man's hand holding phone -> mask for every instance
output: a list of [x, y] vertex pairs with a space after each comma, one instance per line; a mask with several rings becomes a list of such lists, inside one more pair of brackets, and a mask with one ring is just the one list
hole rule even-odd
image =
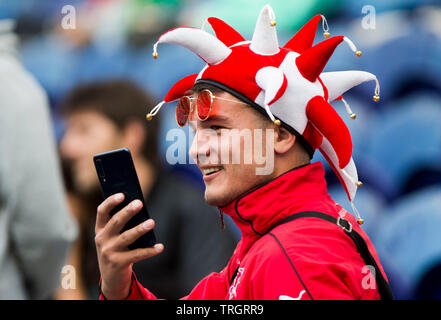
[[117, 206], [123, 202], [125, 195], [122, 193], [118, 193], [107, 198], [100, 204], [97, 210], [97, 214], [95, 230], [95, 242], [97, 250], [98, 261], [102, 279], [101, 288], [102, 292], [107, 299], [123, 299], [128, 296], [131, 284], [132, 271], [132, 267], [134, 263], [157, 255], [163, 251], [164, 247], [162, 244], [156, 244], [152, 247], [140, 248], [129, 250], [129, 245], [133, 243], [139, 238], [154, 228], [154, 222], [151, 218], [132, 228], [120, 233], [128, 221], [140, 211], [143, 205], [142, 201], [138, 200], [134, 200], [122, 209], [112, 216], [111, 211]]

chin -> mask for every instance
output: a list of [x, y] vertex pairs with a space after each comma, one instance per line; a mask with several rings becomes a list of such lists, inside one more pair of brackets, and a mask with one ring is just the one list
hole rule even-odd
[[88, 195], [96, 191], [100, 186], [93, 180], [88, 178], [84, 178], [82, 179], [78, 176], [74, 181], [74, 188], [76, 192], [82, 195]]
[[227, 205], [232, 202], [235, 198], [232, 194], [226, 194], [225, 192], [219, 191], [214, 192], [214, 191], [206, 189], [205, 194], [205, 200], [208, 204], [213, 206], [222, 207]]

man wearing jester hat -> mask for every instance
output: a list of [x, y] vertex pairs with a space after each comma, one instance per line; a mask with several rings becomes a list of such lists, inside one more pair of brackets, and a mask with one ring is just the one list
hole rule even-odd
[[[322, 72], [334, 49], [344, 40], [358, 57], [361, 53], [349, 39], [343, 36], [335, 36], [312, 46], [318, 23], [322, 18], [325, 39], [329, 37], [326, 21], [322, 15], [315, 16], [282, 47], [278, 44], [274, 11], [267, 5], [261, 10], [251, 42], [246, 41], [236, 30], [217, 18], [208, 18], [216, 36], [199, 29], [182, 27], [171, 30], [162, 35], [154, 46], [153, 57], [158, 58], [157, 45], [163, 43], [179, 44], [195, 52], [206, 62], [206, 66], [198, 73], [186, 77], [176, 83], [161, 102], [146, 117], [151, 120], [165, 103], [177, 100], [176, 119], [180, 126], [190, 125], [196, 134], [189, 153], [201, 170], [206, 187], [205, 198], [209, 204], [217, 206], [222, 214], [228, 214], [241, 230], [242, 237], [226, 267], [221, 271], [206, 275], [184, 299], [391, 299], [392, 295], [387, 279], [372, 243], [360, 226], [363, 222], [353, 204], [357, 188], [361, 186], [352, 156], [352, 141], [347, 127], [329, 103], [335, 100], [343, 100], [352, 119], [356, 117], [341, 95], [354, 86], [369, 80], [376, 81], [374, 100], [379, 100], [379, 85], [375, 76], [367, 72], [358, 71]], [[102, 299], [157, 299], [154, 294], [140, 284], [132, 270], [133, 263], [156, 255], [164, 249], [163, 245], [129, 251], [126, 246], [154, 227], [153, 220], [120, 234], [122, 227], [140, 208], [129, 205], [110, 219], [109, 213], [121, 200], [116, 195], [106, 199], [98, 209], [96, 228], [96, 243], [102, 279]], [[230, 144], [223, 143], [242, 130], [262, 131], [262, 148], [274, 156], [273, 171], [258, 175], [258, 161], [231, 163], [219, 160], [226, 152], [230, 157], [235, 151], [252, 152], [244, 147], [244, 138]], [[323, 164], [309, 162], [316, 148], [320, 150], [340, 180], [357, 215], [357, 220], [331, 199], [327, 192]]]

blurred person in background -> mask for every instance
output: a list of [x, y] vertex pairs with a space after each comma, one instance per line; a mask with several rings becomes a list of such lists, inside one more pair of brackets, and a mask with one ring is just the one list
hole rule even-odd
[[200, 190], [188, 182], [180, 175], [164, 168], [158, 159], [157, 135], [159, 123], [155, 121], [145, 123], [145, 109], [153, 104], [152, 99], [140, 88], [127, 80], [113, 80], [80, 85], [69, 94], [62, 105], [62, 114], [66, 121], [66, 131], [60, 143], [60, 153], [65, 164], [70, 203], [81, 226], [81, 236], [72, 254], [71, 261], [77, 261], [82, 279], [79, 280], [77, 293], [61, 290], [58, 298], [98, 298], [99, 271], [94, 243], [94, 226], [97, 205], [103, 200], [95, 168], [92, 159], [95, 154], [124, 147], [128, 148], [131, 152], [149, 212], [158, 225], [155, 231], [158, 239], [167, 246], [167, 252], [157, 258], [137, 264], [134, 268], [139, 278], [157, 293], [171, 299], [177, 298], [187, 293], [202, 276], [209, 272], [218, 271], [227, 261], [235, 246], [234, 236], [227, 230], [221, 231], [217, 210], [207, 205]]
[[12, 30], [14, 24], [12, 20], [0, 20], [0, 104], [2, 112], [0, 119], [0, 201], [0, 299], [49, 299], [53, 297], [69, 247], [75, 238], [77, 230], [75, 222], [68, 209], [64, 195], [60, 169], [58, 161], [46, 94], [37, 82], [22, 66], [17, 55], [16, 38]]

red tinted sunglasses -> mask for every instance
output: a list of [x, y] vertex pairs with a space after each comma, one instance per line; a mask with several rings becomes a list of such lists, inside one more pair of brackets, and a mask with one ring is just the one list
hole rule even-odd
[[214, 96], [214, 94], [209, 89], [204, 89], [195, 97], [184, 96], [180, 98], [177, 104], [176, 109], [176, 118], [177, 124], [181, 127], [185, 126], [188, 122], [191, 115], [193, 111], [193, 107], [197, 108], [196, 109], [197, 116], [200, 121], [204, 121], [208, 119], [210, 115], [213, 105], [214, 98], [215, 99], [245, 104], [247, 103], [243, 102]]

